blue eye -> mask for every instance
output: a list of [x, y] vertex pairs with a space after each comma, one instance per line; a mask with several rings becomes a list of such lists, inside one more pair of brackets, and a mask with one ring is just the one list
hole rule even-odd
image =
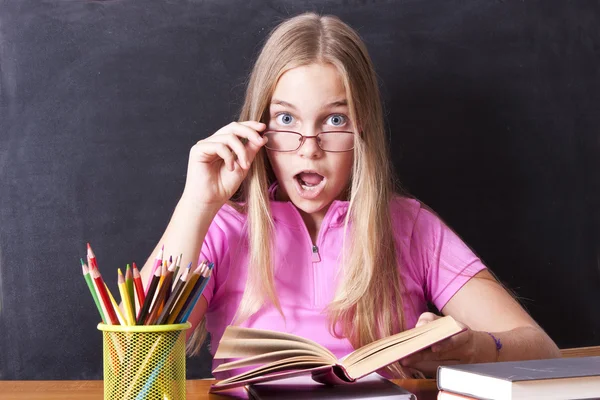
[[276, 116], [276, 120], [278, 124], [283, 125], [291, 125], [294, 119], [292, 115], [288, 113], [281, 113]]
[[341, 114], [336, 114], [329, 116], [326, 123], [336, 127], [340, 127], [346, 124], [347, 120], [347, 117]]

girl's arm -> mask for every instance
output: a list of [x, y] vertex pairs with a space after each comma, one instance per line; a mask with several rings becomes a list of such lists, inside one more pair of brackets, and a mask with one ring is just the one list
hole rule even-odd
[[[185, 268], [191, 261], [194, 268], [197, 262], [207, 233], [212, 221], [221, 207], [236, 192], [247, 175], [252, 162], [260, 149], [267, 142], [257, 132], [265, 129], [265, 125], [256, 121], [247, 121], [239, 123], [234, 122], [225, 126], [212, 135], [193, 146], [190, 151], [184, 192], [176, 207], [169, 223], [159, 242], [141, 270], [142, 283], [146, 286], [159, 250], [164, 245], [165, 257], [182, 255], [181, 267]], [[191, 316], [192, 327], [191, 332], [204, 315], [207, 305], [203, 296]]]
[[[560, 357], [560, 351], [554, 342], [495, 279], [488, 270], [483, 270], [470, 279], [446, 304], [441, 311], [445, 315], [450, 315], [469, 329], [462, 333], [435, 345], [431, 348], [404, 359], [401, 364], [420, 370], [426, 374], [434, 375], [438, 365], [534, 359]], [[429, 322], [439, 317], [431, 313], [423, 313], [416, 326]]]

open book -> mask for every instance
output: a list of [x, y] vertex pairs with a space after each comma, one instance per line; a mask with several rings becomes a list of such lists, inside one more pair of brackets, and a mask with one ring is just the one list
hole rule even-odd
[[327, 384], [335, 384], [352, 383], [364, 376], [369, 374], [464, 330], [452, 317], [446, 316], [419, 327], [375, 341], [356, 350], [339, 360], [327, 349], [314, 341], [295, 335], [273, 331], [230, 326], [226, 328], [214, 357], [216, 359], [236, 359], [220, 365], [213, 372], [226, 371], [239, 368], [256, 367], [216, 383], [210, 388], [212, 392], [255, 383], [275, 380], [310, 373], [315, 381]]

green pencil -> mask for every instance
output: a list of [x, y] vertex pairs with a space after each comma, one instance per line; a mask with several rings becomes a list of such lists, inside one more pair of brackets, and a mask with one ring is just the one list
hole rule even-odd
[[82, 267], [83, 274], [86, 282], [94, 300], [103, 323], [107, 322], [106, 321], [100, 304], [90, 275], [88, 266], [84, 263], [83, 259], [80, 259]]

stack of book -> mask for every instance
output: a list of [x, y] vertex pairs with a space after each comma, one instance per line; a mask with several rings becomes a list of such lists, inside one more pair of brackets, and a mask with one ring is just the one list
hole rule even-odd
[[546, 400], [561, 399], [585, 399], [600, 398], [600, 357], [582, 357], [580, 358], [563, 358], [525, 361], [470, 364], [451, 366], [443, 366], [438, 369], [437, 382], [439, 391], [438, 400], [468, 399], [512, 400], [523, 399], [542, 399]]

